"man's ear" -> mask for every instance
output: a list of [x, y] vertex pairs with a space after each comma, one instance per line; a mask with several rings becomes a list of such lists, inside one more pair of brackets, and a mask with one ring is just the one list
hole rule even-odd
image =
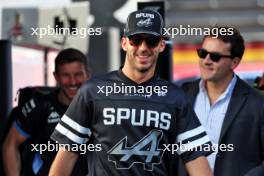
[[126, 37], [122, 37], [121, 40], [121, 46], [124, 51], [127, 51], [127, 42], [128, 42]]
[[241, 58], [236, 57], [232, 59], [232, 69], [235, 69], [239, 64], [241, 60]]
[[88, 81], [91, 77], [91, 72], [90, 71], [86, 71], [87, 79]]
[[57, 73], [55, 72], [53, 72], [54, 79], [56, 80], [57, 83]]
[[160, 48], [159, 51], [162, 52], [165, 50], [166, 45], [165, 40], [162, 39], [160, 44]]

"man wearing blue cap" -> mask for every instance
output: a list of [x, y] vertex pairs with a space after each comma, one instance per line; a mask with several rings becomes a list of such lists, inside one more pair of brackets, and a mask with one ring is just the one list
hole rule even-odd
[[[182, 91], [169, 82], [158, 77], [155, 73], [155, 69], [159, 53], [163, 51], [165, 47], [165, 42], [162, 37], [163, 27], [163, 20], [160, 14], [154, 11], [148, 10], [133, 11], [129, 16], [121, 43], [122, 48], [126, 53], [126, 58], [124, 66], [120, 70], [111, 72], [106, 75], [96, 78], [90, 80], [82, 87], [53, 133], [52, 139], [61, 144], [68, 144], [72, 146], [80, 146], [86, 143], [96, 145], [98, 150], [89, 153], [88, 159], [89, 166], [89, 175], [98, 175], [102, 176], [111, 175], [119, 176], [128, 175], [139, 176], [146, 175], [162, 176], [175, 175], [172, 171], [176, 166], [172, 165], [174, 156], [171, 155], [179, 155], [184, 162], [188, 173], [192, 176], [211, 176], [212, 174], [208, 163], [205, 156], [212, 152], [203, 150], [203, 147], [211, 145], [210, 141], [191, 107], [186, 101], [186, 99]], [[62, 149], [57, 155], [50, 171], [50, 176], [59, 175], [69, 175], [78, 156], [78, 152], [66, 151]]]

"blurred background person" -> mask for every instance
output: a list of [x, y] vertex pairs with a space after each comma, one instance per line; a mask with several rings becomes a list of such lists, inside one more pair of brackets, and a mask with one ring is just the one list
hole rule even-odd
[[[83, 53], [76, 49], [69, 48], [61, 51], [57, 56], [55, 60], [55, 67], [54, 76], [59, 88], [44, 96], [38, 98], [34, 98], [30, 100], [22, 107], [22, 111], [15, 121], [6, 138], [3, 146], [4, 168], [7, 176], [11, 176], [20, 175], [21, 167], [21, 162], [19, 150], [19, 146], [24, 143], [27, 139], [31, 141], [32, 144], [38, 145], [37, 150], [39, 150], [39, 144], [43, 144], [47, 146], [50, 141], [50, 136], [61, 117], [67, 109], [73, 98], [81, 86], [90, 76], [86, 62], [87, 58]], [[51, 164], [57, 152], [56, 148], [52, 151], [45, 151], [41, 154], [37, 151], [34, 151], [34, 157], [32, 163], [32, 169], [35, 175], [47, 175]], [[87, 169], [86, 156], [84, 155], [80, 157], [79, 162], [72, 175], [87, 175]], [[32, 151], [32, 145], [30, 149]]]
[[254, 82], [254, 87], [259, 90], [263, 95], [264, 93], [264, 72], [263, 75], [261, 77], [257, 77]]

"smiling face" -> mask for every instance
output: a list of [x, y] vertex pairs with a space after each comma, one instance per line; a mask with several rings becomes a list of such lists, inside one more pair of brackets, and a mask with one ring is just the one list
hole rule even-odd
[[[227, 57], [223, 57], [217, 62], [212, 61], [209, 54], [204, 58], [200, 58], [199, 61], [200, 70], [202, 79], [206, 81], [216, 82], [220, 82], [225, 80], [227, 79], [231, 79], [233, 74], [233, 70], [237, 67], [240, 61], [240, 59], [236, 57], [234, 58]], [[226, 43], [219, 39], [214, 38], [210, 37], [206, 37], [204, 41], [203, 40], [202, 48], [208, 51], [209, 52], [217, 52], [222, 55], [231, 55], [230, 51], [231, 45], [230, 43]]]
[[74, 61], [74, 62], [65, 63], [58, 66], [58, 71], [56, 72], [54, 72], [54, 76], [57, 82], [57, 83], [60, 87], [59, 97], [60, 101], [65, 104], [69, 104], [73, 98], [76, 94], [78, 90], [84, 82], [88, 79], [88, 75], [86, 70], [84, 64], [78, 61]]
[[[152, 37], [148, 35], [142, 34], [136, 36], [140, 42], [134, 43], [132, 38], [123, 37], [121, 43], [123, 50], [126, 51], [126, 59], [124, 67], [128, 70], [132, 72], [144, 73], [152, 70], [154, 75], [155, 68], [157, 61], [159, 53], [163, 51], [165, 48], [165, 41], [160, 38], [159, 39], [156, 46], [155, 45], [151, 45], [151, 41], [155, 43], [155, 40], [148, 40], [148, 37]], [[156, 35], [155, 38], [157, 38]]]

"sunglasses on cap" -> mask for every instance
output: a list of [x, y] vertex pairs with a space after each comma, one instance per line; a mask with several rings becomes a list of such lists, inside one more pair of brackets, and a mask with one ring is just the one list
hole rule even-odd
[[221, 58], [225, 57], [232, 58], [234, 57], [231, 55], [223, 55], [217, 52], [210, 52], [202, 48], [198, 49], [197, 48], [197, 53], [199, 57], [199, 58], [204, 59], [205, 59], [208, 54], [209, 54], [211, 60], [215, 62], [218, 62]]
[[143, 41], [145, 41], [145, 42], [148, 46], [149, 47], [153, 48], [157, 46], [161, 40], [161, 37], [160, 36], [148, 35], [144, 36], [146, 35], [142, 36], [144, 35], [131, 35], [133, 36], [128, 36], [130, 44], [131, 45], [136, 47], [142, 44]]

